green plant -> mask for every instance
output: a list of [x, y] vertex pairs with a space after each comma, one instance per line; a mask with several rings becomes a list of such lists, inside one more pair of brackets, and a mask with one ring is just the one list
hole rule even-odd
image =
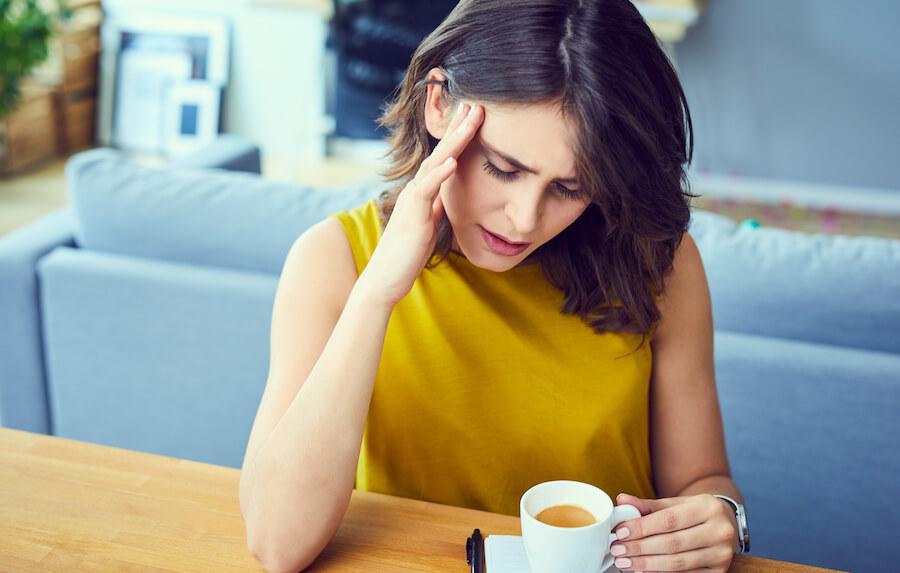
[[[21, 98], [20, 81], [29, 75], [33, 69], [47, 58], [49, 41], [53, 32], [55, 14], [39, 5], [37, 0], [0, 0], [0, 119], [12, 110]], [[60, 16], [64, 12], [60, 3]]]

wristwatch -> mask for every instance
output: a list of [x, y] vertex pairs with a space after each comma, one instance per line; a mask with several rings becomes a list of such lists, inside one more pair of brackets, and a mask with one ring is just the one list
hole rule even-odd
[[714, 494], [714, 496], [726, 502], [733, 508], [738, 528], [739, 548], [739, 553], [747, 553], [750, 549], [750, 538], [749, 529], [746, 512], [744, 505], [737, 502], [733, 499], [727, 496], [718, 494]]

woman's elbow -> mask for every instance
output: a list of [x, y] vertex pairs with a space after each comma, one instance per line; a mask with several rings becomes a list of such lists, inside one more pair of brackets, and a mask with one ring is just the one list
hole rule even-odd
[[254, 541], [248, 535], [248, 548], [255, 558], [268, 573], [296, 573], [305, 569], [317, 558], [318, 552], [297, 544], [289, 546], [279, 543], [267, 543]]
[[323, 537], [324, 531], [318, 533], [300, 525], [299, 530], [306, 533], [300, 533], [293, 527], [280, 526], [273, 529], [271, 516], [267, 519], [255, 514], [252, 507], [245, 519], [248, 549], [268, 573], [295, 573], [308, 567], [318, 557], [329, 541]]
[[314, 559], [306, 560], [301, 560], [285, 559], [277, 554], [270, 556], [264, 553], [254, 553], [254, 556], [267, 573], [297, 573], [303, 570], [312, 563]]

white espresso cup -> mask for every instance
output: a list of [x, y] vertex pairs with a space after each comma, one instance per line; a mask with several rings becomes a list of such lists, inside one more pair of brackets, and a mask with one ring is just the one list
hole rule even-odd
[[[532, 573], [601, 573], [611, 566], [614, 560], [610, 552], [610, 545], [619, 538], [611, 531], [622, 522], [640, 517], [640, 511], [631, 505], [614, 506], [610, 497], [602, 490], [590, 484], [573, 481], [560, 480], [540, 483], [530, 488], [520, 499], [520, 514], [522, 537]], [[535, 517], [544, 510], [559, 505], [574, 505], [590, 512], [596, 520], [590, 525], [579, 527], [558, 527], [541, 522]]]

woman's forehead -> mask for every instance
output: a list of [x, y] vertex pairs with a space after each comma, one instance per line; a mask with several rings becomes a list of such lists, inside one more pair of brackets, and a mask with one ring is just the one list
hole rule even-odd
[[558, 104], [541, 103], [508, 105], [492, 103], [484, 103], [485, 116], [478, 135], [485, 145], [532, 168], [541, 174], [563, 179], [575, 174], [575, 153], [577, 138], [577, 132], [572, 120], [564, 116]]

